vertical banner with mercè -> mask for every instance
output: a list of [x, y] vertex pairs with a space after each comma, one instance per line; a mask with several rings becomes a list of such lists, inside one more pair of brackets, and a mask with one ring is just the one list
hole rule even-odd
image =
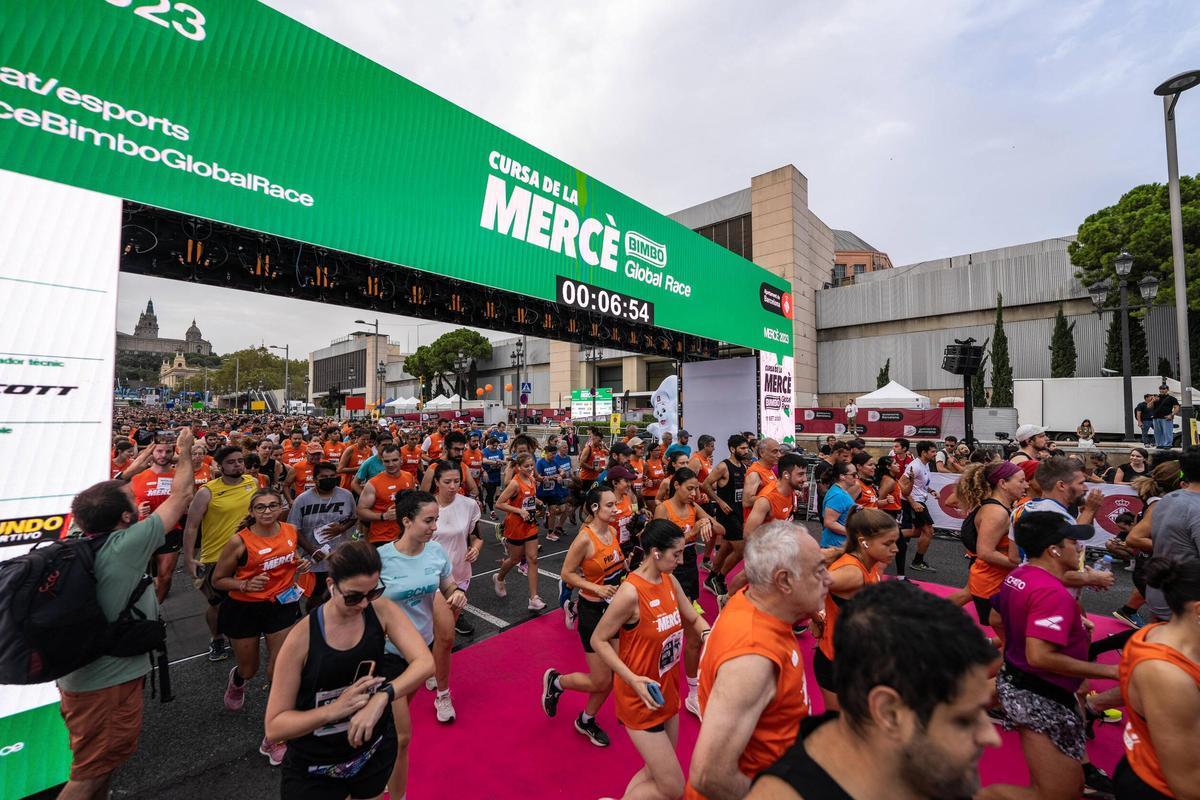
[[771, 438], [781, 443], [795, 444], [796, 439], [796, 426], [793, 408], [794, 358], [790, 356], [780, 355], [767, 351], [759, 351], [759, 427], [762, 438]]

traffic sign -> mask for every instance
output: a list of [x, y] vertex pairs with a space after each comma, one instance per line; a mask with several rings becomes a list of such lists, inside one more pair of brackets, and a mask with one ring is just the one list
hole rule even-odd
[[[523, 395], [527, 394], [532, 393], [532, 382], [521, 382], [520, 387], [520, 391]], [[524, 399], [522, 402], [526, 402]]]
[[520, 404], [525, 405], [523, 404], [528, 404], [529, 401], [528, 394], [523, 392], [520, 396], [519, 399]]
[[589, 418], [600, 419], [606, 418], [613, 413], [613, 400], [611, 388], [596, 388], [594, 397], [590, 389], [572, 390], [572, 408], [571, 415], [573, 419]]

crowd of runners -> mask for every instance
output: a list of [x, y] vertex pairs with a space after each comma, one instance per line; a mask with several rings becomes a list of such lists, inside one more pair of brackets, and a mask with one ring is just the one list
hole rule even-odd
[[[441, 419], [427, 425], [228, 415], [204, 418], [123, 408], [117, 412], [110, 479], [80, 492], [73, 505], [74, 525], [85, 535], [110, 534], [95, 561], [100, 602], [114, 618], [147, 569], [155, 581], [138, 606], [153, 617], [179, 567], [208, 603], [209, 661], [231, 661], [222, 701], [228, 711], [242, 710], [248, 683], [260, 675], [271, 687], [258, 750], [280, 770], [284, 798], [406, 797], [413, 702], [432, 702], [439, 723], [453, 722], [451, 651], [456, 635], [473, 636], [466, 594], [486, 541], [501, 541], [505, 553], [489, 589], [538, 613], [555, 603], [584, 654], [575, 666], [548, 663], [540, 677], [541, 709], [551, 719], [570, 706], [574, 730], [601, 748], [613, 741], [596, 716], [609, 701], [644, 765], [628, 778], [624, 798], [1075, 798], [1085, 793], [1130, 798], [1196, 798], [1200, 779], [1200, 449], [1152, 456], [1139, 448], [1111, 478], [1132, 484], [1147, 506], [1104, 551], [1130, 566], [1137, 588], [1118, 614], [1129, 632], [1095, 640], [1078, 593], [1113, 586], [1113, 573], [1084, 563], [1100, 495], [1086, 489], [1093, 467], [1053, 451], [1042, 430], [1023, 425], [1010, 452], [900, 438], [879, 458], [860, 440], [829, 439], [813, 456], [755, 435], [650, 438], [632, 427], [619, 437], [600, 429], [530, 432]], [[58, 681], [74, 759], [64, 798], [105, 798], [112, 772], [136, 750], [147, 658], [106, 656]], [[931, 471], [956, 472], [962, 546], [971, 563], [968, 585], [944, 600], [905, 575], [934, 569], [925, 559], [934, 533], [928, 505]], [[1019, 732], [1030, 784], [980, 787], [977, 767], [985, 748], [1001, 744], [996, 725]], [[1091, 763], [1086, 749], [1093, 723], [1125, 721], [1125, 755], [1112, 778]], [[539, 596], [539, 550], [573, 531], [556, 597]], [[690, 764], [676, 754], [681, 712], [701, 720]], [[805, 637], [817, 643], [811, 674], [801, 653]], [[797, 520], [812, 509], [821, 526], [815, 536]], [[718, 613], [706, 612], [701, 592], [712, 594]], [[1097, 656], [1122, 649], [1119, 665]], [[1117, 683], [1091, 692], [1091, 680]], [[823, 702], [817, 715], [811, 680]]]

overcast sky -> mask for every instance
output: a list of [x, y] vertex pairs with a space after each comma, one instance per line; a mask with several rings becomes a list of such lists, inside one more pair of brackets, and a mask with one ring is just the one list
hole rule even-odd
[[[810, 206], [830, 227], [850, 229], [901, 264], [1074, 233], [1082, 219], [1138, 183], [1166, 181], [1161, 103], [1151, 92], [1165, 77], [1200, 66], [1200, 3], [1193, 0], [944, 0], [745, 3], [611, 1], [577, 6], [509, 0], [427, 3], [391, 1], [268, 0], [270, 5], [666, 214], [748, 186], [750, 177], [791, 162], [808, 177]], [[318, 326], [292, 302], [253, 296], [261, 334], [223, 291], [122, 274], [118, 329], [130, 332], [149, 295], [155, 298], [163, 336], [180, 337], [193, 316], [220, 353], [275, 337], [306, 352], [350, 331], [360, 313], [321, 305]], [[1181, 100], [1177, 114], [1182, 172], [1200, 173], [1200, 94], [1199, 90]], [[401, 339], [414, 329], [392, 316], [386, 330]], [[441, 330], [421, 328], [426, 344]]]

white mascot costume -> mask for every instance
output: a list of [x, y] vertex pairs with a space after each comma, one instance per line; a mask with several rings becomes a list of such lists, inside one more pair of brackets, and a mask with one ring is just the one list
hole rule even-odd
[[656, 422], [647, 425], [648, 434], [661, 441], [665, 432], [670, 432], [674, 438], [678, 432], [678, 377], [673, 374], [665, 378], [653, 395], [651, 401]]

